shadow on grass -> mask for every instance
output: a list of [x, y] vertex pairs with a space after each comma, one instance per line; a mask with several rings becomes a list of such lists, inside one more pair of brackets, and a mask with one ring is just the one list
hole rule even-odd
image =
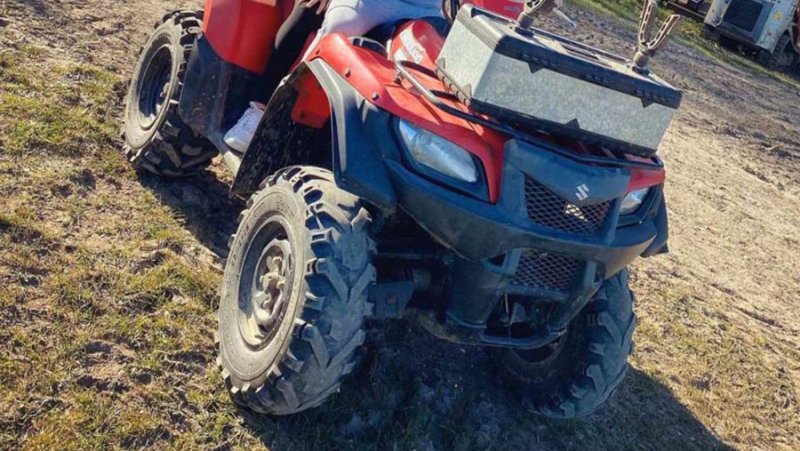
[[[567, 421], [553, 421], [533, 416], [502, 386], [497, 370], [486, 351], [478, 348], [466, 348], [442, 342], [399, 321], [376, 325], [370, 332], [369, 347], [363, 368], [343, 385], [341, 392], [319, 408], [282, 418], [268, 417], [242, 409], [239, 413], [247, 429], [271, 450], [306, 449], [415, 449], [419, 450], [508, 449], [644, 449], [728, 449], [674, 395], [669, 388], [645, 373], [632, 369], [621, 388], [600, 411], [586, 419]], [[208, 171], [192, 178], [166, 181], [145, 175], [140, 176], [141, 183], [151, 190], [178, 215], [186, 218], [187, 226], [198, 239], [221, 258], [225, 256], [228, 237], [235, 231], [238, 214], [244, 206], [242, 202], [228, 198], [228, 186]]]
[[177, 215], [185, 219], [187, 229], [205, 246], [220, 258], [226, 258], [229, 237], [236, 232], [238, 215], [244, 208], [244, 202], [229, 196], [229, 186], [210, 171], [204, 171], [196, 175], [180, 179], [163, 179], [139, 172], [138, 176], [141, 184], [152, 191], [157, 197]]
[[413, 449], [421, 450], [509, 449], [731, 449], [721, 442], [677, 400], [669, 388], [640, 371], [632, 370], [621, 388], [599, 412], [586, 419], [560, 422], [534, 417], [502, 387], [488, 353], [480, 349], [466, 349], [421, 335], [403, 323], [394, 323], [372, 333], [372, 342], [383, 346], [371, 350], [364, 369], [344, 384], [340, 393], [321, 407], [289, 417], [274, 418], [240, 410], [240, 415], [250, 431], [271, 450], [304, 449]]

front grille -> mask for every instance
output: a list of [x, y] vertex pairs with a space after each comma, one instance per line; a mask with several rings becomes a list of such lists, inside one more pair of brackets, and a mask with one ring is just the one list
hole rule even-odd
[[516, 286], [527, 287], [555, 291], [565, 291], [573, 284], [582, 265], [581, 261], [566, 256], [544, 253], [531, 249], [523, 251], [517, 271], [511, 283]]
[[525, 187], [525, 193], [528, 216], [533, 222], [545, 227], [581, 235], [593, 235], [601, 231], [609, 213], [613, 202], [609, 201], [590, 206], [578, 207], [563, 199], [552, 191], [531, 178], [526, 176]]
[[729, 6], [723, 18], [724, 22], [728, 23], [749, 32], [754, 31], [764, 6], [762, 3], [751, 0], [733, 0]]

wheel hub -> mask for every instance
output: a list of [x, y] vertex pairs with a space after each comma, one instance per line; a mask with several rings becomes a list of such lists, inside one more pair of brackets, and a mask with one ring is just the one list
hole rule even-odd
[[138, 120], [141, 127], [146, 130], [154, 126], [161, 113], [169, 95], [172, 67], [172, 54], [169, 46], [161, 46], [145, 64], [144, 74], [140, 82], [138, 95], [139, 101], [139, 106]]
[[249, 274], [242, 274], [242, 283], [248, 283], [245, 279], [250, 278], [250, 287], [247, 299], [240, 300], [240, 332], [245, 341], [252, 347], [259, 348], [267, 345], [276, 334], [284, 317], [291, 293], [291, 280], [294, 267], [290, 243], [282, 227], [268, 227], [266, 231], [262, 230], [260, 234], [264, 234], [256, 241], [267, 242]]
[[287, 262], [284, 256], [290, 256], [289, 242], [285, 240], [274, 240], [267, 248], [259, 266], [268, 272], [260, 277], [257, 282], [256, 292], [253, 297], [253, 307], [258, 325], [264, 331], [268, 331], [273, 327], [285, 301], [285, 294], [287, 270]]
[[521, 358], [530, 364], [540, 365], [544, 367], [548, 366], [551, 362], [557, 358], [561, 352], [567, 340], [563, 336], [559, 338], [543, 347], [529, 350], [515, 350], [514, 352]]

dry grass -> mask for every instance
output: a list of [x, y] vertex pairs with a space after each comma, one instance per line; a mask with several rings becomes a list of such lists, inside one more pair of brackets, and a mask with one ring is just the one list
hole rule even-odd
[[44, 48], [25, 45], [2, 55], [0, 80], [0, 195], [4, 200], [0, 218], [0, 336], [7, 345], [0, 352], [0, 448], [10, 449], [22, 444], [35, 449], [75, 448], [142, 447], [171, 438], [182, 429], [199, 431], [184, 445], [201, 445], [209, 425], [198, 426], [182, 419], [181, 406], [192, 400], [206, 414], [219, 405], [230, 414], [233, 410], [219, 391], [214, 371], [207, 371], [214, 354], [212, 343], [214, 294], [219, 272], [204, 250], [200, 250], [180, 218], [151, 191], [142, 189], [116, 147], [116, 120], [110, 113], [119, 106], [120, 77], [95, 67], [66, 62]]
[[[800, 445], [800, 402], [800, 346], [798, 245], [800, 147], [791, 135], [798, 118], [791, 100], [796, 88], [743, 66], [715, 62], [677, 45], [656, 62], [685, 90], [688, 99], [662, 150], [670, 171], [667, 193], [672, 213], [672, 255], [638, 263], [634, 271], [640, 321], [632, 372], [619, 392], [601, 413], [585, 420], [559, 423], [531, 417], [500, 387], [493, 367], [483, 351], [449, 346], [399, 324], [375, 328], [366, 367], [332, 401], [321, 408], [289, 418], [272, 419], [237, 410], [229, 402], [214, 364], [214, 312], [225, 242], [241, 205], [226, 198], [224, 185], [208, 174], [188, 181], [168, 183], [133, 174], [120, 154], [116, 137], [125, 73], [147, 28], [172, 1], [139, 0], [122, 4], [108, 0], [9, 1], [0, 11], [12, 25], [0, 29], [0, 343], [0, 449], [210, 448], [341, 449], [688, 449], [726, 448], [797, 449]], [[608, 47], [621, 48], [628, 40], [618, 23], [579, 10], [581, 29]], [[119, 13], [131, 20], [119, 29]]]

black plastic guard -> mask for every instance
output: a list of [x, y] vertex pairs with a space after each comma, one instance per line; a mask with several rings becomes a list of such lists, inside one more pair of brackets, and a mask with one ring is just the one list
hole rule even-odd
[[204, 36], [200, 36], [188, 62], [186, 77], [180, 99], [179, 112], [183, 121], [193, 129], [198, 135], [207, 136], [218, 133], [234, 123], [250, 101], [252, 96], [251, 87], [258, 76], [227, 62], [218, 55]]
[[641, 255], [645, 258], [667, 253], [669, 252], [668, 241], [669, 237], [668, 216], [668, 212], [663, 192], [660, 192], [659, 195], [657, 211], [653, 220], [655, 226], [657, 231], [656, 237], [650, 245]]
[[[291, 83], [287, 83], [278, 88], [272, 97], [250, 145], [242, 158], [242, 162], [231, 189], [233, 194], [246, 195], [256, 191], [264, 179], [276, 171], [291, 164], [306, 160], [308, 156], [304, 154], [313, 151], [312, 138], [308, 132], [294, 125], [291, 116], [291, 110], [298, 96], [296, 91]], [[303, 154], [296, 152], [292, 155], [288, 154], [299, 149]]]
[[[396, 162], [387, 162], [396, 189], [404, 210], [441, 243], [463, 258], [475, 262], [507, 253], [512, 250], [529, 248], [569, 256], [581, 260], [598, 262], [606, 277], [610, 277], [642, 254], [656, 238], [657, 230], [652, 219], [617, 232], [616, 212], [612, 213], [612, 219], [606, 224], [604, 232], [597, 236], [581, 237], [540, 227], [530, 222], [525, 209], [524, 188], [525, 175], [548, 170], [546, 166], [540, 168], [528, 167], [521, 171], [507, 160], [499, 202], [495, 205], [470, 198], [440, 187], [423, 179]], [[579, 172], [571, 175], [561, 174], [563, 180], [571, 184], [584, 178]], [[619, 186], [627, 177], [610, 175], [609, 185]], [[618, 188], [609, 188], [608, 195]], [[598, 192], [605, 192], [599, 186]]]
[[378, 109], [368, 102], [342, 77], [320, 58], [310, 62], [308, 66], [328, 96], [332, 111], [333, 159], [333, 169], [338, 186], [362, 198], [381, 209], [387, 211], [394, 211], [397, 206], [396, 196], [385, 166], [384, 159], [399, 159], [390, 131], [391, 115]]
[[[376, 108], [368, 102], [340, 76], [321, 60], [315, 60], [310, 63], [299, 66], [272, 96], [252, 142], [244, 156], [232, 189], [233, 193], [241, 195], [255, 191], [263, 179], [275, 171], [292, 164], [330, 165], [339, 187], [358, 196], [389, 214], [396, 208], [396, 198], [385, 168], [382, 157], [398, 159], [397, 150], [389, 133], [390, 115]], [[331, 129], [330, 136], [315, 129], [293, 122], [291, 112], [298, 97], [297, 80], [306, 76], [314, 76], [327, 95], [332, 111]], [[330, 157], [320, 154], [323, 150], [331, 152]]]
[[628, 170], [620, 168], [607, 168], [591, 166], [561, 157], [555, 154], [534, 149], [528, 144], [512, 140], [505, 145], [505, 157], [507, 162], [515, 168], [525, 173], [563, 198], [578, 206], [587, 206], [616, 199], [624, 196], [630, 181], [630, 174]]

